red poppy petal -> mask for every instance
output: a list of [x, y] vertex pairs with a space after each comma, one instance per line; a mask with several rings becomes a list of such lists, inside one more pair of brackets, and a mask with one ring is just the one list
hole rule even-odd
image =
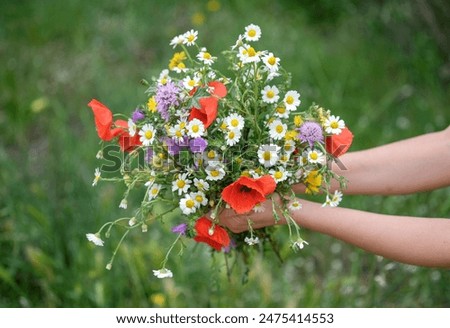
[[206, 114], [206, 122], [204, 122], [205, 128], [207, 128], [213, 123], [216, 118], [218, 113], [217, 109], [218, 105], [218, 99], [214, 97], [206, 97], [201, 99], [200, 98], [199, 103], [201, 107], [201, 111]]
[[276, 188], [276, 182], [273, 178], [273, 177], [269, 175], [265, 175], [257, 180], [257, 182], [261, 187], [261, 188], [263, 191], [264, 196], [266, 196], [274, 192]]
[[209, 86], [214, 88], [212, 95], [221, 98], [225, 97], [227, 94], [227, 90], [224, 84], [218, 81], [213, 81], [208, 83]]
[[102, 140], [108, 141], [113, 138], [110, 131], [112, 123], [112, 113], [107, 107], [97, 100], [93, 99], [87, 104], [91, 108], [94, 114], [95, 122], [98, 135]]
[[326, 137], [326, 149], [332, 156], [337, 157], [341, 156], [347, 152], [351, 145], [353, 140], [353, 135], [351, 131], [346, 127], [345, 127], [339, 135], [334, 135]]
[[191, 110], [190, 115], [188, 119], [190, 121], [196, 118], [197, 119], [199, 119], [206, 127], [207, 118], [206, 114], [201, 111], [201, 110], [194, 107]]
[[260, 189], [253, 179], [246, 177], [240, 177], [238, 180], [224, 188], [222, 192], [222, 199], [230, 205], [234, 209], [236, 213], [241, 214], [246, 213], [253, 209], [255, 205], [265, 200], [265, 198]]
[[137, 134], [133, 135], [135, 136], [130, 136], [128, 132], [126, 132], [119, 135], [119, 139], [118, 142], [120, 146], [122, 151], [127, 152], [129, 152], [133, 150], [138, 146], [142, 145], [141, 141], [140, 140], [140, 136]]
[[206, 243], [218, 251], [220, 251], [223, 247], [227, 247], [230, 243], [230, 239], [228, 234], [225, 229], [217, 225], [214, 226], [213, 233], [211, 236], [209, 233], [211, 228], [213, 224], [211, 221], [204, 217], [200, 217], [196, 222], [195, 227], [197, 234], [193, 239], [198, 242], [202, 242]]

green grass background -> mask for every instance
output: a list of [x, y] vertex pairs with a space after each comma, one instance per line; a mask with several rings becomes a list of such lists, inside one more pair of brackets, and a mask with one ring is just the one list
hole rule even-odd
[[[148, 233], [133, 232], [121, 248], [111, 271], [104, 270], [120, 236], [120, 231], [114, 232], [104, 248], [97, 248], [86, 241], [85, 234], [96, 230], [105, 222], [131, 213], [133, 204], [126, 211], [117, 208], [124, 190], [122, 185], [103, 183], [95, 188], [91, 186], [94, 169], [100, 163], [95, 157], [99, 143], [88, 102], [95, 97], [117, 112], [131, 112], [136, 105], [145, 101], [144, 90], [139, 81], [157, 74], [166, 66], [174, 50], [168, 45], [171, 38], [192, 28], [199, 30], [199, 43], [217, 55], [235, 42], [236, 37], [250, 23], [258, 24], [264, 33], [257, 47], [270, 50], [281, 58], [282, 65], [293, 74], [292, 87], [302, 94], [303, 107], [316, 102], [344, 118], [356, 136], [352, 149], [357, 150], [445, 128], [450, 124], [449, 93], [448, 5], [443, 1], [331, 1], [277, 1], [199, 0], [195, 1], [137, 0], [93, 1], [81, 0], [1, 1], [0, 9], [0, 307], [446, 307], [450, 306], [450, 274], [449, 270], [424, 268], [400, 264], [367, 253], [326, 236], [308, 231], [302, 232], [311, 245], [296, 255], [282, 248], [285, 260], [282, 265], [270, 254], [263, 258], [256, 256], [250, 267], [247, 283], [241, 284], [246, 272], [237, 268], [228, 282], [221, 255], [212, 257], [206, 247], [189, 242], [183, 257], [173, 256], [167, 265], [175, 274], [173, 279], [159, 280], [152, 275], [152, 269], [157, 269], [174, 237], [166, 226], [150, 228]], [[391, 197], [347, 196], [342, 206], [384, 213], [420, 216], [450, 217], [450, 188], [425, 193]], [[282, 228], [277, 235], [280, 241], [287, 238]]]

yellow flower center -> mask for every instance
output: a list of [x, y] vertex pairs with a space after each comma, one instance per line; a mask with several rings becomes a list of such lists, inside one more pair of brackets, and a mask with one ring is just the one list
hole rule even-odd
[[194, 87], [196, 83], [194, 79], [193, 81], [192, 79], [188, 81], [188, 85], [191, 87]]
[[185, 202], [187, 203], [185, 203], [187, 208], [193, 208], [195, 206], [195, 202], [192, 200], [190, 199]]
[[204, 52], [203, 57], [205, 59], [211, 59], [211, 57], [210, 53], [206, 52]]
[[198, 125], [194, 125], [192, 128], [192, 130], [195, 134], [196, 133], [199, 131], [199, 126]]
[[335, 129], [339, 127], [339, 125], [337, 121], [333, 121], [332, 123], [331, 121], [330, 127], [333, 129]]
[[230, 123], [235, 129], [239, 124], [239, 120], [235, 118], [233, 118]]
[[285, 151], [289, 151], [288, 152], [292, 150], [292, 145], [288, 143], [284, 146]]
[[313, 160], [317, 160], [318, 156], [318, 154], [314, 152], [310, 154], [310, 158]]
[[231, 139], [234, 139], [235, 137], [235, 133], [232, 131], [231, 131], [228, 136], [230, 140]]
[[277, 113], [282, 114], [284, 114], [286, 111], [287, 110], [283, 107], [277, 107]]
[[195, 35], [194, 34], [190, 34], [187, 38], [187, 39], [189, 42], [193, 42], [195, 38]]
[[177, 182], [177, 186], [179, 189], [183, 189], [186, 184], [184, 180], [178, 180]]
[[286, 103], [291, 105], [292, 104], [294, 103], [294, 98], [292, 96], [288, 96], [286, 99]]
[[277, 125], [275, 129], [277, 133], [282, 133], [284, 130], [283, 126], [281, 125]]
[[147, 130], [145, 133], [145, 138], [148, 139], [152, 139], [153, 135], [153, 132], [151, 130]]
[[268, 59], [268, 63], [271, 65], [275, 65], [276, 63], [276, 58], [273, 56]]
[[302, 118], [300, 118], [302, 117], [298, 115], [294, 117], [294, 123], [296, 127], [297, 125], [297, 127], [301, 125], [303, 122]]
[[253, 29], [252, 29], [248, 31], [248, 36], [251, 37], [255, 37], [256, 35], [256, 31]]
[[272, 98], [276, 95], [275, 94], [272, 90], [269, 90], [266, 94], [266, 95], [268, 98]]
[[212, 150], [208, 152], [207, 157], [210, 159], [214, 159], [216, 157], [216, 153]]
[[198, 203], [202, 203], [203, 201], [203, 197], [201, 195], [197, 195], [195, 198], [195, 199]]
[[152, 189], [151, 193], [153, 194], [151, 195], [155, 195], [158, 194], [158, 190], [159, 189], [155, 188], [153, 189]]
[[254, 48], [253, 47], [250, 47], [247, 49], [247, 53], [249, 57], [253, 57], [256, 56], [256, 52]]
[[271, 159], [271, 155], [270, 151], [265, 151], [263, 154], [263, 158], [265, 161], [269, 161]]
[[175, 133], [176, 137], [182, 138], [180, 137], [182, 137], [182, 133], [181, 130], [177, 130]]
[[213, 177], [218, 177], [220, 174], [220, 172], [216, 170], [212, 170], [211, 172], [210, 170], [210, 175]]
[[280, 179], [283, 177], [283, 173], [279, 171], [276, 171], [274, 175], [275, 179], [279, 180]]

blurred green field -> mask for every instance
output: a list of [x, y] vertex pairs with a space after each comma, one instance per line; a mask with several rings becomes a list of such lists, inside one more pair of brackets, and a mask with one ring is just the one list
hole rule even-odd
[[[282, 66], [293, 74], [292, 87], [301, 93], [304, 106], [316, 102], [342, 116], [356, 136], [352, 150], [357, 150], [445, 128], [450, 124], [449, 81], [448, 17], [449, 5], [442, 1], [331, 1], [291, 1], [185, 0], [181, 1], [135, 0], [96, 1], [78, 0], [1, 1], [0, 8], [0, 307], [450, 307], [450, 270], [423, 268], [400, 264], [369, 254], [326, 236], [304, 230], [309, 246], [296, 255], [283, 248], [284, 263], [280, 264], [273, 255], [254, 258], [246, 285], [241, 282], [246, 273], [237, 268], [228, 282], [221, 255], [212, 257], [207, 248], [190, 242], [182, 258], [172, 257], [168, 264], [174, 273], [174, 279], [159, 280], [153, 276], [173, 239], [169, 228], [132, 233], [120, 250], [111, 272], [104, 269], [121, 234], [114, 232], [104, 248], [98, 248], [87, 242], [84, 234], [95, 231], [104, 223], [132, 212], [132, 200], [127, 211], [118, 208], [124, 187], [103, 182], [95, 188], [91, 186], [94, 170], [100, 163], [95, 157], [98, 145], [92, 114], [86, 104], [93, 98], [99, 99], [116, 112], [131, 112], [136, 105], [145, 101], [144, 88], [138, 81], [158, 74], [167, 64], [174, 50], [168, 45], [172, 37], [193, 28], [199, 31], [199, 42], [215, 55], [233, 44], [246, 25], [253, 23], [263, 28], [261, 47], [273, 51], [281, 60]], [[450, 218], [450, 188], [427, 193], [392, 197], [347, 196], [342, 206], [384, 213]], [[281, 242], [285, 236], [281, 229], [278, 235]]]

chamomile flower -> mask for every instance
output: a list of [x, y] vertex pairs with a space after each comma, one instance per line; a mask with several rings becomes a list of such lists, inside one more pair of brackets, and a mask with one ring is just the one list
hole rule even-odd
[[168, 82], [172, 80], [171, 79], [169, 75], [169, 70], [167, 69], [163, 69], [165, 70], [162, 70], [157, 80], [157, 84], [160, 85], [164, 85]]
[[198, 31], [192, 30], [191, 30], [187, 32], [183, 35], [184, 41], [183, 39], [183, 44], [186, 44], [187, 46], [191, 46], [195, 44], [195, 42], [197, 39], [198, 35]]
[[172, 191], [177, 191], [178, 193], [178, 195], [183, 195], [182, 194], [187, 192], [190, 186], [192, 181], [188, 179], [187, 174], [188, 173], [183, 173], [178, 175], [177, 179], [172, 182]]
[[261, 213], [265, 211], [265, 207], [263, 203], [259, 203], [257, 204], [253, 207], [253, 211], [256, 213]]
[[155, 199], [158, 195], [160, 191], [162, 186], [159, 184], [154, 183], [150, 188], [148, 192], [148, 200], [150, 200]]
[[139, 130], [140, 140], [141, 142], [144, 146], [148, 146], [152, 144], [154, 140], [155, 136], [155, 130], [153, 126], [149, 124], [144, 124], [144, 125], [140, 131]]
[[187, 194], [182, 198], [181, 198], [179, 202], [179, 206], [183, 214], [187, 215], [195, 213], [197, 209], [195, 201], [192, 197], [191, 195]]
[[292, 211], [296, 211], [302, 208], [302, 204], [297, 200], [295, 200], [289, 204], [288, 208]]
[[279, 158], [278, 154], [281, 148], [278, 146], [273, 144], [269, 144], [267, 145], [261, 145], [258, 150], [258, 156], [259, 162], [265, 166], [266, 167], [271, 167], [271, 166], [275, 165]]
[[223, 168], [224, 167], [218, 166], [213, 166], [215, 167], [209, 166], [206, 169], [206, 171], [207, 175], [206, 180], [217, 181], [223, 179], [224, 175], [225, 177], [225, 172]]
[[177, 124], [174, 126], [170, 127], [168, 131], [168, 135], [178, 140], [178, 141], [182, 141], [186, 133], [186, 131], [182, 126], [181, 124]]
[[104, 241], [100, 238], [101, 237], [97, 234], [88, 233], [87, 235], [86, 233], [86, 238], [91, 242], [95, 244], [97, 246], [104, 246]]
[[119, 208], [126, 209], [127, 209], [127, 206], [128, 204], [126, 199], [122, 199], [119, 205]]
[[283, 138], [284, 138], [285, 135], [287, 130], [287, 125], [281, 122], [283, 121], [277, 119], [275, 120], [269, 124], [269, 131], [270, 137], [274, 139], [275, 140], [279, 140]]
[[280, 59], [279, 58], [274, 56], [273, 53], [269, 52], [269, 53], [263, 56], [262, 59], [263, 63], [264, 63], [269, 71], [274, 72], [278, 71]]
[[172, 278], [173, 276], [173, 272], [172, 274], [171, 270], [164, 268], [163, 268], [159, 270], [153, 270], [153, 274], [158, 278], [162, 279], [163, 278]]
[[288, 111], [292, 111], [296, 109], [301, 103], [300, 99], [300, 95], [297, 91], [293, 90], [287, 92], [283, 100], [285, 106]]
[[197, 192], [193, 193], [190, 194], [190, 195], [194, 201], [197, 208], [201, 206], [206, 206], [208, 202], [208, 200], [204, 192], [200, 191]]
[[254, 48], [249, 45], [244, 45], [240, 47], [239, 48], [238, 58], [245, 64], [248, 63], [253, 63], [251, 62], [258, 63], [260, 60], [261, 52], [256, 51]]
[[239, 47], [243, 45], [244, 43], [244, 37], [243, 35], [239, 35], [238, 38], [235, 43], [231, 48], [231, 50], [234, 50]]
[[128, 132], [131, 137], [135, 136], [137, 127], [136, 125], [131, 118], [129, 119], [128, 120]]
[[261, 30], [259, 26], [252, 24], [251, 24], [245, 27], [245, 29], [244, 37], [247, 41], [251, 42], [252, 41], [258, 41], [261, 36]]
[[285, 166], [289, 163], [290, 155], [292, 153], [282, 153], [279, 158], [279, 162], [280, 164]]
[[330, 134], [339, 135], [345, 127], [345, 122], [338, 116], [331, 115], [330, 117], [325, 120], [324, 125], [325, 131]]
[[330, 197], [329, 195], [326, 196], [326, 200], [322, 207], [324, 207], [328, 205], [331, 207], [337, 207], [340, 203], [342, 201], [343, 195], [341, 191], [335, 190], [335, 191], [331, 198]]
[[92, 185], [92, 186], [96, 186], [98, 182], [101, 178], [101, 173], [99, 168], [96, 168], [94, 174], [94, 179]]
[[198, 86], [199, 86], [200, 82], [200, 78], [197, 76], [195, 75], [191, 78], [190, 76], [186, 76], [183, 80], [182, 82], [185, 89], [189, 91]]
[[186, 128], [187, 130], [187, 135], [192, 138], [195, 138], [200, 137], [204, 135], [205, 129], [203, 122], [198, 119], [194, 118], [188, 124]]
[[292, 176], [290, 175], [292, 174], [283, 167], [281, 166], [276, 169], [270, 170], [269, 173], [274, 179], [277, 183], [280, 182], [285, 181], [288, 177]]
[[270, 86], [268, 85], [264, 87], [264, 88], [261, 92], [262, 96], [262, 100], [266, 103], [276, 103], [279, 99], [279, 91], [277, 87], [275, 86]]
[[292, 140], [286, 140], [284, 145], [283, 148], [284, 152], [290, 154], [295, 151], [295, 142]]
[[213, 64], [216, 57], [211, 56], [211, 55], [207, 50], [206, 48], [202, 48], [200, 52], [197, 55], [197, 59], [207, 65], [211, 65]]
[[183, 44], [185, 37], [184, 39], [184, 35], [180, 34], [182, 35], [175, 36], [170, 42], [170, 45], [174, 47], [172, 48], [176, 48], [179, 45]]
[[225, 136], [225, 140], [227, 145], [229, 146], [233, 146], [237, 143], [238, 143], [241, 137], [241, 133], [240, 130], [236, 129], [232, 129], [234, 130], [230, 130], [226, 131]]
[[289, 116], [289, 112], [286, 108], [285, 106], [281, 105], [279, 106], [277, 106], [274, 115], [280, 118], [288, 118]]
[[233, 130], [237, 129], [240, 130], [244, 127], [244, 118], [240, 115], [236, 113], [233, 113], [231, 114], [225, 118], [224, 122], [226, 125], [228, 129]]
[[255, 245], [260, 243], [258, 242], [260, 242], [258, 237], [245, 237], [244, 241], [249, 245], [251, 246]]
[[193, 182], [195, 187], [200, 191], [208, 191], [209, 189], [209, 183], [203, 179], [200, 179], [194, 178], [194, 182]]
[[307, 159], [308, 163], [313, 164], [319, 164], [323, 165], [325, 162], [326, 158], [324, 153], [323, 153], [319, 150], [315, 150], [310, 149], [307, 153]]

